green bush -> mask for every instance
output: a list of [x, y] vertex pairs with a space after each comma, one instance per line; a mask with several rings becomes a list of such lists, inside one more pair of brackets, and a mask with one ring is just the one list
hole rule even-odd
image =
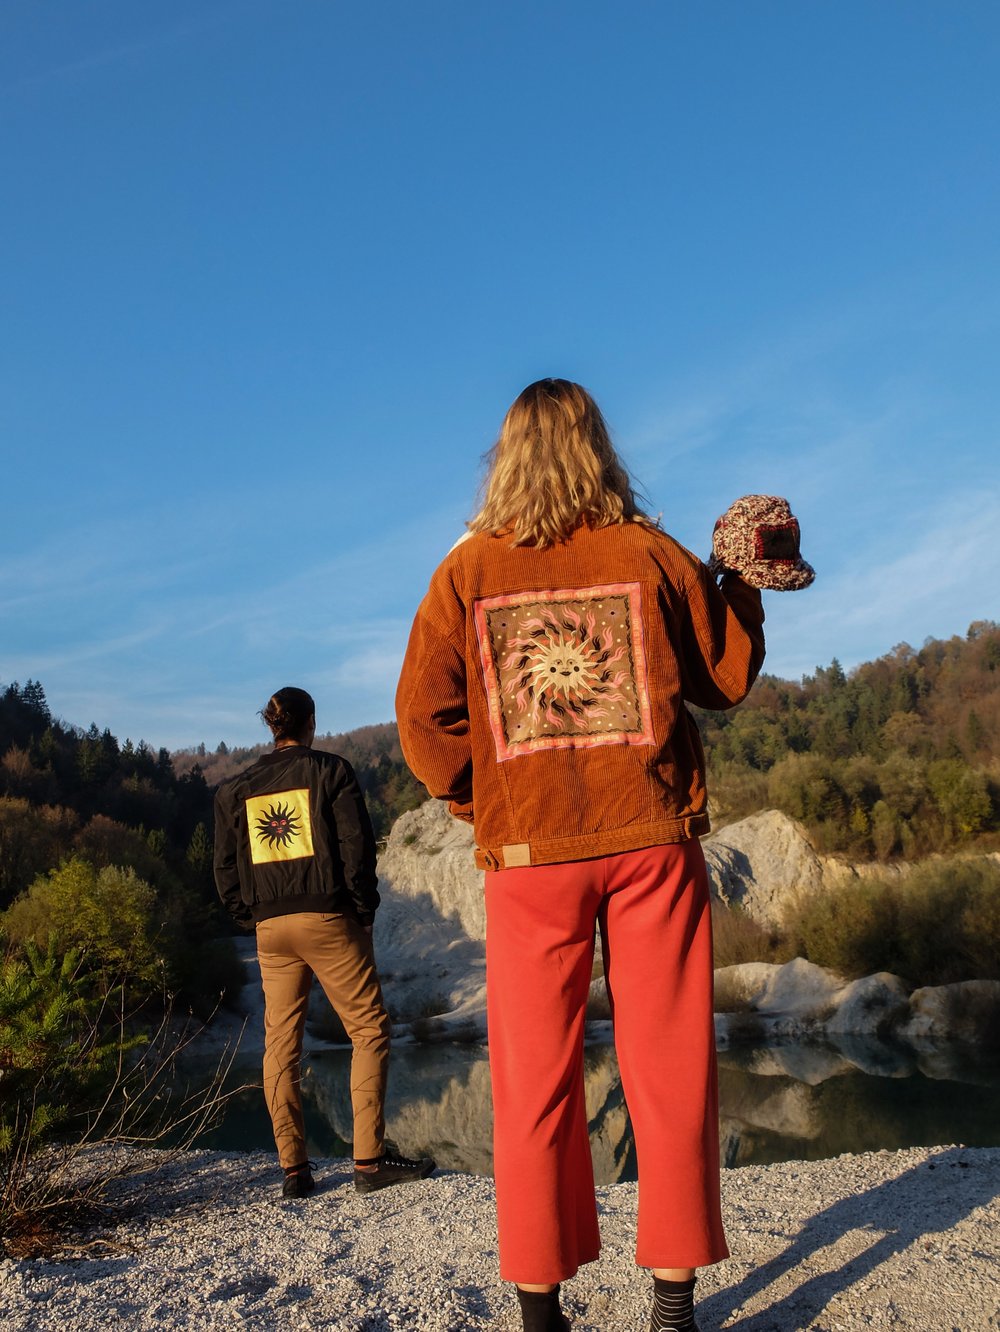
[[36, 878], [28, 890], [0, 918], [4, 933], [13, 945], [46, 946], [51, 939], [61, 954], [76, 950], [86, 971], [104, 974], [110, 983], [126, 982], [130, 995], [138, 999], [158, 992], [164, 986], [164, 961], [154, 920], [156, 893], [131, 869], [108, 865], [97, 870], [87, 861], [73, 856], [58, 868]]
[[[185, 1150], [218, 1117], [227, 1097], [221, 1090], [232, 1059], [224, 1054], [208, 1087], [180, 1098], [174, 1093], [177, 1054], [197, 1038], [197, 1029], [177, 1027], [168, 1005], [157, 1028], [145, 1035], [130, 1030], [120, 988], [108, 989], [103, 974], [86, 968], [78, 951], [61, 952], [53, 936], [44, 952], [29, 941], [0, 957], [0, 1250], [17, 1257], [42, 1256], [61, 1246], [69, 1228], [95, 1214], [112, 1179], [132, 1179], [137, 1192], [148, 1162], [147, 1149]], [[105, 1145], [127, 1150], [102, 1154]]]
[[188, 1008], [206, 1019], [224, 997], [237, 995], [243, 982], [243, 970], [231, 938], [219, 938], [212, 904], [202, 900], [192, 889], [173, 881], [158, 892], [132, 868], [106, 864], [98, 868], [76, 855], [56, 869], [37, 877], [30, 887], [0, 918], [0, 927], [14, 946], [30, 942], [43, 948], [51, 936], [62, 951], [77, 949], [84, 969], [101, 974], [107, 986], [123, 984], [131, 1004], [172, 996], [178, 1008]]
[[1000, 866], [988, 859], [957, 859], [928, 861], [895, 880], [857, 880], [838, 888], [818, 892], [802, 903], [787, 921], [787, 933], [796, 950], [811, 961], [854, 977], [884, 970], [902, 976], [914, 986], [937, 985], [972, 979], [1000, 979]]
[[106, 1010], [109, 995], [93, 988], [75, 949], [62, 954], [52, 938], [44, 952], [29, 941], [22, 949], [9, 952], [0, 964], [0, 1076], [4, 1092], [0, 1102], [0, 1167], [5, 1177], [11, 1158], [28, 1156], [57, 1131], [71, 1115], [90, 1102], [117, 1062], [122, 1048], [120, 1041], [105, 1041], [100, 1035], [100, 1021]]
[[[157, 854], [150, 842], [150, 836], [98, 814], [76, 833], [73, 840], [73, 853], [97, 869], [112, 866], [132, 868], [139, 877], [158, 891], [170, 886], [172, 878], [162, 853]], [[49, 861], [49, 866], [59, 862], [55, 859]]]
[[36, 876], [56, 864], [71, 851], [71, 843], [79, 821], [76, 813], [65, 808], [33, 805], [25, 799], [0, 797], [0, 909], [4, 908], [29, 886]]

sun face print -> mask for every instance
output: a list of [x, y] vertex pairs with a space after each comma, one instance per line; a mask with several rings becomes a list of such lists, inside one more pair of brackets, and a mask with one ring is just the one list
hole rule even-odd
[[568, 714], [578, 720], [600, 717], [620, 695], [629, 675], [619, 667], [627, 652], [625, 643], [615, 645], [612, 631], [599, 629], [593, 612], [583, 615], [567, 607], [559, 607], [557, 615], [548, 611], [524, 620], [517, 635], [509, 639], [510, 650], [501, 663], [501, 672], [507, 677], [505, 691], [519, 710], [528, 710], [540, 723], [563, 729]]
[[314, 854], [310, 808], [310, 794], [307, 788], [266, 793], [246, 799], [247, 828], [250, 834], [250, 853], [254, 866], [310, 857]]
[[504, 759], [546, 748], [614, 743], [651, 743], [642, 634], [640, 593], [637, 584], [491, 598], [476, 603], [476, 615], [491, 721], [499, 758]]
[[280, 846], [287, 847], [300, 832], [300, 826], [293, 807], [276, 803], [267, 809], [257, 820], [257, 838], [271, 847]]
[[536, 678], [536, 693], [547, 686], [551, 690], [561, 690], [566, 693], [578, 689], [590, 672], [591, 666], [586, 656], [577, 645], [556, 642], [546, 644], [540, 648], [539, 659], [531, 669]]

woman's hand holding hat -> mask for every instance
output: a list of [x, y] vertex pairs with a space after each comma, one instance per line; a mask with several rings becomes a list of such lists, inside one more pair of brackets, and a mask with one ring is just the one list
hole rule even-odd
[[804, 589], [814, 581], [815, 571], [801, 556], [799, 551], [800, 531], [798, 522], [785, 499], [767, 495], [747, 495], [736, 500], [716, 522], [713, 534], [713, 551], [707, 566], [715, 575], [729, 570], [737, 573], [754, 588], [783, 591]]

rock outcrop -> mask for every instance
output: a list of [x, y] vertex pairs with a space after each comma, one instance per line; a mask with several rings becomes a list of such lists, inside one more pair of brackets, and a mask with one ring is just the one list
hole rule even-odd
[[909, 1041], [918, 1043], [954, 1040], [1000, 1051], [1000, 980], [971, 980], [937, 987], [926, 987], [915, 990], [909, 997], [909, 1018], [901, 1028], [901, 1034]]
[[388, 908], [394, 898], [432, 897], [438, 916], [457, 922], [468, 939], [485, 941], [484, 872], [476, 868], [473, 858], [474, 840], [472, 827], [452, 817], [444, 801], [430, 800], [417, 809], [403, 815], [394, 824], [378, 865], [381, 887]]
[[[431, 801], [396, 821], [378, 865], [383, 903], [376, 920], [375, 943], [385, 996], [399, 1036], [405, 1033], [424, 1043], [485, 1038], [485, 943], [484, 874], [474, 866], [472, 828], [452, 818], [443, 802]], [[975, 981], [911, 993], [901, 979], [884, 973], [850, 981], [800, 958], [783, 965], [749, 963], [716, 971], [717, 1033], [720, 1044], [836, 1038], [840, 1043], [890, 1035], [909, 1042], [1000, 1042], [1000, 982]], [[830, 881], [844, 880], [845, 865], [816, 856], [799, 824], [772, 810], [729, 825], [703, 842], [714, 892], [723, 902], [739, 906], [765, 924], [776, 925], [788, 908]], [[318, 989], [310, 1007], [309, 1034], [313, 1042], [344, 1039], [342, 1030]], [[593, 1021], [610, 1018], [602, 976], [592, 983], [588, 1014]]]
[[[714, 831], [702, 841], [713, 892], [725, 905], [738, 908], [768, 928], [780, 926], [788, 913], [820, 889], [838, 889], [859, 880], [898, 881], [908, 875], [915, 866], [906, 862], [851, 862], [842, 857], [815, 853], [803, 826], [780, 811], [772, 810], [755, 814]], [[980, 858], [1000, 862], [1000, 852], [986, 853]], [[934, 861], [934, 856], [919, 862], [923, 865]]]
[[832, 971], [799, 958], [785, 964], [748, 963], [716, 970], [716, 1038], [721, 1046], [740, 1041], [806, 1040], [827, 1035], [862, 1037], [876, 1037], [901, 1029], [911, 1013], [908, 989], [900, 979], [885, 972], [849, 982]]
[[812, 848], [801, 826], [780, 811], [773, 810], [750, 816], [709, 835], [702, 841], [713, 892], [724, 904], [741, 908], [754, 919], [770, 927], [779, 926], [785, 913], [805, 896], [824, 886], [824, 866]]
[[472, 829], [452, 817], [443, 801], [431, 801], [397, 819], [378, 864], [382, 904], [376, 918], [375, 945], [386, 1002], [395, 1024], [406, 1024], [420, 1040], [471, 1040], [485, 1037], [485, 913], [482, 871], [474, 866]]

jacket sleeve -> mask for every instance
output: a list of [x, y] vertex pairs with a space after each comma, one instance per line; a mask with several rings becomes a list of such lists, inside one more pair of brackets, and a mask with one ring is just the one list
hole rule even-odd
[[737, 573], [726, 573], [720, 587], [705, 565], [700, 566], [687, 592], [686, 608], [681, 620], [681, 664], [684, 696], [687, 701], [707, 709], [726, 709], [740, 702], [749, 691], [763, 664], [765, 648], [763, 630], [764, 614], [760, 592], [747, 584]]
[[444, 632], [430, 615], [425, 598], [413, 625], [396, 694], [396, 714], [401, 747], [409, 768], [433, 797], [447, 800], [454, 816], [472, 823], [472, 755], [465, 655], [453, 638]]
[[362, 925], [370, 925], [380, 902], [376, 865], [376, 844], [370, 817], [356, 776], [348, 761], [341, 759], [334, 775], [331, 808], [347, 889]]
[[253, 926], [253, 917], [241, 894], [238, 855], [238, 807], [230, 790], [223, 785], [216, 793], [214, 804], [215, 829], [214, 874], [218, 894], [230, 917], [241, 927], [248, 929]]

